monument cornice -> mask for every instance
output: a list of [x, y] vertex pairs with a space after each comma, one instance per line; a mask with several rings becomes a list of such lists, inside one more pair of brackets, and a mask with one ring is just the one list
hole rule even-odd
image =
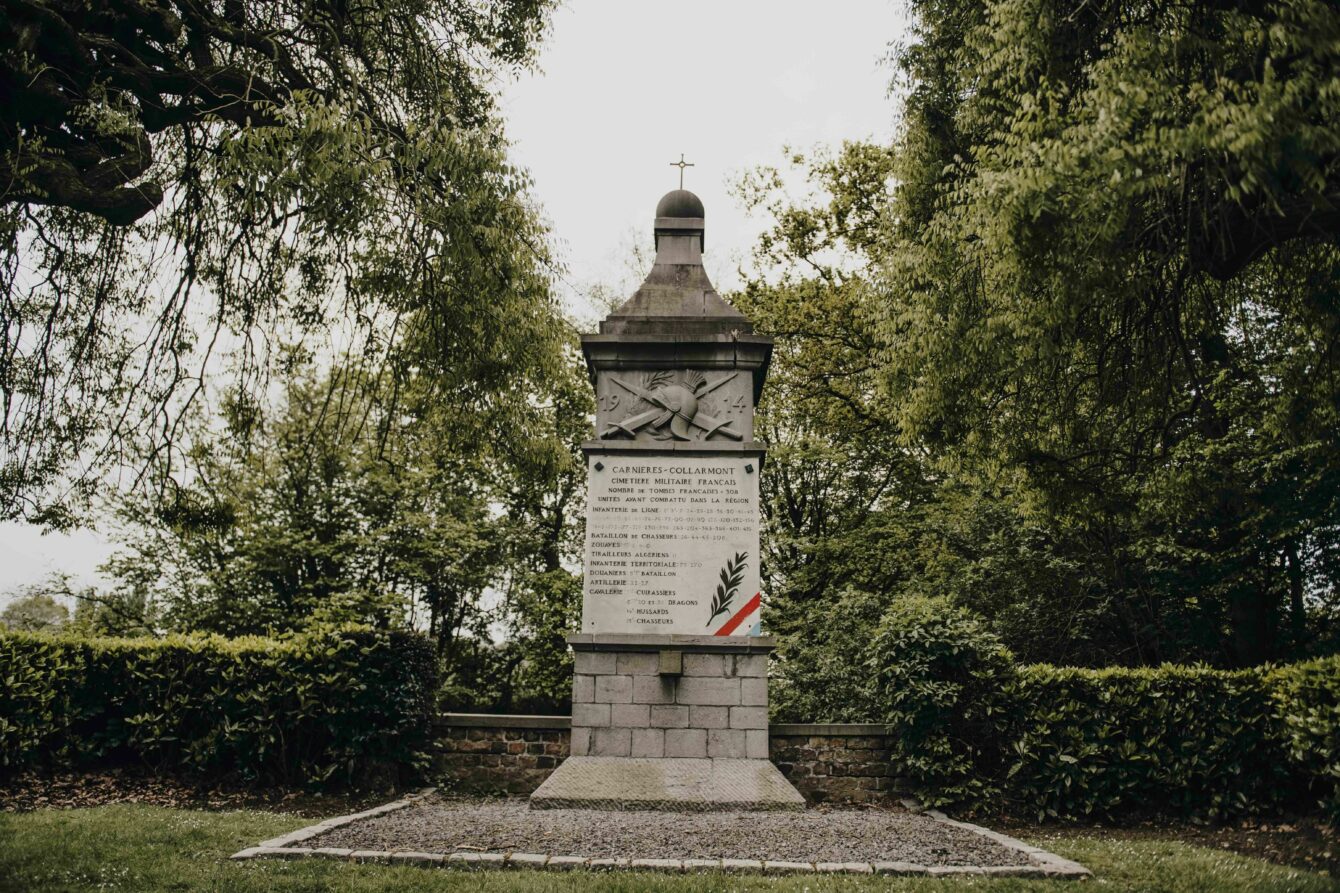
[[582, 443], [581, 448], [585, 454], [600, 453], [604, 454], [675, 453], [706, 455], [754, 456], [762, 459], [767, 450], [767, 445], [759, 441], [673, 441], [589, 440]]
[[586, 334], [581, 336], [581, 344], [590, 379], [594, 385], [600, 370], [646, 369], [737, 369], [749, 371], [753, 379], [752, 392], [755, 403], [759, 398], [769, 369], [774, 340], [771, 336], [748, 333], [723, 334], [715, 333], [687, 333], [668, 329], [652, 333], [632, 334]]
[[670, 634], [573, 633], [566, 636], [566, 640], [574, 651], [658, 652], [665, 651], [687, 651], [697, 653], [705, 650], [717, 653], [762, 654], [771, 652], [776, 646], [776, 638], [769, 636], [725, 636]]

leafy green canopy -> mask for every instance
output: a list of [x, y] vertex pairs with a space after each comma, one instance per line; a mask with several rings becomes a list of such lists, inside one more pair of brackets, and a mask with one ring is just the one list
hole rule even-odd
[[11, 600], [0, 613], [0, 630], [11, 630], [23, 632], [56, 631], [69, 622], [69, 610], [50, 595], [36, 592], [30, 594], [25, 594]]
[[[584, 469], [577, 446], [587, 433], [591, 396], [574, 350], [561, 375], [516, 406], [487, 411], [442, 401], [429, 388], [411, 380], [394, 401], [364, 383], [348, 381], [356, 367], [291, 369], [273, 406], [258, 415], [228, 405], [215, 415], [202, 407], [188, 419], [190, 473], [164, 498], [132, 495], [122, 500], [113, 525], [121, 547], [102, 569], [115, 582], [107, 591], [73, 593], [79, 601], [138, 617], [134, 630], [278, 635], [351, 623], [382, 628], [412, 627], [427, 632], [445, 673], [445, 697], [475, 709], [535, 703], [552, 710], [570, 688], [570, 661], [563, 636], [574, 625], [581, 579], [570, 571], [578, 556]], [[509, 437], [497, 436], [506, 424], [520, 428]], [[96, 626], [122, 629], [104, 616]]]
[[731, 302], [777, 340], [756, 422], [756, 434], [770, 448], [760, 487], [765, 525], [763, 569], [772, 608], [768, 623], [773, 630], [812, 632], [806, 618], [814, 605], [829, 600], [845, 584], [880, 590], [889, 582], [881, 543], [888, 535], [886, 508], [904, 509], [925, 491], [918, 459], [899, 444], [880, 404], [876, 297], [867, 272], [874, 258], [893, 160], [888, 148], [849, 143], [835, 153], [791, 157], [821, 198], [815, 203], [794, 201], [786, 193], [782, 171], [766, 168], [749, 173], [737, 189], [748, 208], [766, 213], [775, 221], [755, 250], [756, 271]]
[[1340, 14], [1332, 4], [1065, 3], [964, 1], [916, 3], [917, 39], [897, 56], [908, 95], [893, 146], [848, 145], [832, 155], [793, 156], [815, 194], [790, 199], [780, 173], [764, 170], [745, 179], [741, 192], [776, 221], [758, 245], [759, 270], [735, 301], [779, 341], [758, 425], [772, 448], [762, 483], [769, 533], [766, 565], [776, 630], [805, 636], [815, 611], [846, 586], [877, 594], [886, 603], [910, 595], [944, 595], [981, 612], [1025, 659], [1096, 665], [1197, 659], [1240, 665], [1332, 649], [1340, 562], [1340, 375], [1340, 254], [1337, 250]]
[[31, 0], [6, 6], [0, 82], [0, 153], [6, 170], [0, 198], [0, 326], [4, 336], [0, 359], [0, 517], [69, 525], [107, 470], [128, 465], [158, 484], [178, 465], [183, 411], [216, 364], [231, 369], [238, 404], [262, 402], [265, 373], [274, 358], [334, 348], [398, 378], [421, 374], [440, 394], [465, 407], [504, 402], [502, 394], [544, 377], [559, 363], [561, 338], [547, 291], [549, 259], [526, 195], [527, 177], [509, 164], [490, 89], [498, 76], [529, 62], [549, 5], [541, 0], [323, 3], [163, 0], [144, 5]]
[[1340, 293], [1340, 8], [1311, 0], [1256, 4], [1099, 2], [1079, 5], [1041, 0], [1004, 0], [992, 3], [919, 3], [920, 41], [902, 57], [911, 85], [880, 283], [883, 387], [905, 442], [926, 444], [943, 469], [964, 471], [986, 486], [1019, 492], [1027, 512], [1044, 513], [1086, 540], [1115, 586], [1133, 594], [1129, 624], [1157, 646], [1163, 600], [1204, 598], [1209, 604], [1197, 618], [1201, 646], [1214, 649], [1215, 627], [1231, 631], [1220, 658], [1247, 664], [1278, 655], [1288, 617], [1294, 640], [1303, 639], [1306, 604], [1333, 591], [1340, 492]]
[[[1098, 475], [1165, 453], [1200, 427], [1214, 433], [1226, 423], [1228, 391], [1239, 366], [1280, 362], [1294, 413], [1328, 410], [1327, 391], [1309, 394], [1310, 371], [1328, 371], [1337, 309], [1333, 294], [1340, 195], [1340, 46], [1340, 13], [1328, 2], [1290, 2], [1238, 10], [1238, 4], [1065, 4], [1014, 0], [991, 4], [926, 4], [921, 13], [926, 39], [904, 62], [915, 81], [903, 142], [886, 322], [894, 389], [908, 402], [900, 416], [913, 431], [989, 451], [987, 441], [1005, 439], [1020, 461]], [[913, 377], [928, 364], [949, 360], [942, 375]]]

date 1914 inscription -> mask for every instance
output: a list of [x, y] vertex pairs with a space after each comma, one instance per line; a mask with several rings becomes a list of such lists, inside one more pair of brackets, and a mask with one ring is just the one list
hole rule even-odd
[[689, 369], [680, 371], [660, 370], [648, 372], [601, 372], [597, 382], [597, 424], [600, 438], [606, 440], [704, 441], [742, 441], [752, 429], [752, 406], [749, 375], [738, 372], [705, 373], [699, 370]]

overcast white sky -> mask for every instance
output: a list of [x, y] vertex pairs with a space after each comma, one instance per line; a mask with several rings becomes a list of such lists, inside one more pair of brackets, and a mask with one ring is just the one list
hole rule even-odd
[[[566, 267], [565, 298], [577, 314], [591, 314], [583, 299], [593, 283], [615, 284], [626, 277], [626, 262], [633, 239], [649, 240], [656, 200], [678, 184], [678, 170], [668, 166], [682, 154], [696, 166], [687, 169], [684, 185], [702, 197], [706, 208], [706, 264], [721, 292], [739, 285], [735, 273], [765, 221], [749, 219], [728, 193], [730, 182], [753, 165], [781, 163], [783, 146], [804, 149], [860, 138], [889, 139], [896, 105], [886, 94], [891, 71], [882, 63], [890, 45], [905, 41], [907, 21], [901, 0], [830, 0], [822, 4], [800, 0], [569, 0], [557, 12], [537, 72], [503, 88], [502, 105], [517, 162], [532, 173], [536, 196], [553, 228], [559, 255]], [[96, 532], [49, 536], [19, 524], [0, 524], [0, 594], [61, 569], [91, 582], [111, 549]]]
[[707, 211], [706, 262], [722, 292], [738, 285], [734, 274], [763, 223], [749, 220], [728, 193], [728, 184], [749, 167], [781, 162], [783, 145], [806, 150], [814, 145], [890, 135], [895, 106], [886, 94], [891, 72], [883, 62], [891, 43], [903, 42], [906, 21], [901, 0], [831, 0], [827, 3], [744, 0], [680, 0], [671, 4], [640, 0], [573, 0], [557, 12], [540, 73], [507, 89], [503, 106], [518, 160], [531, 171], [569, 269], [568, 283], [581, 293], [592, 283], [618, 281], [633, 237], [649, 240], [655, 201], [678, 183], [678, 170], [669, 165], [683, 155], [696, 166], [686, 169], [685, 186], [702, 197]]

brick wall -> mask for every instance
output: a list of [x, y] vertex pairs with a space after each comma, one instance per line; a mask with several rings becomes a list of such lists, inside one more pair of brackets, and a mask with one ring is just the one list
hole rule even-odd
[[770, 729], [771, 759], [788, 779], [811, 803], [826, 802], [876, 803], [889, 799], [895, 794], [896, 782], [894, 769], [889, 761], [888, 733], [886, 726], [871, 724], [773, 724]]
[[[445, 714], [438, 722], [433, 764], [434, 778], [445, 790], [462, 793], [503, 793], [528, 796], [569, 755], [570, 721], [568, 717]], [[894, 796], [896, 785], [888, 759], [887, 731], [883, 726], [867, 724], [773, 724], [769, 730], [771, 759], [809, 802], [878, 803]]]
[[436, 723], [432, 771], [433, 778], [446, 789], [464, 793], [528, 795], [537, 788], [569, 753], [569, 717], [521, 716], [497, 716], [466, 714], [446, 714]]

